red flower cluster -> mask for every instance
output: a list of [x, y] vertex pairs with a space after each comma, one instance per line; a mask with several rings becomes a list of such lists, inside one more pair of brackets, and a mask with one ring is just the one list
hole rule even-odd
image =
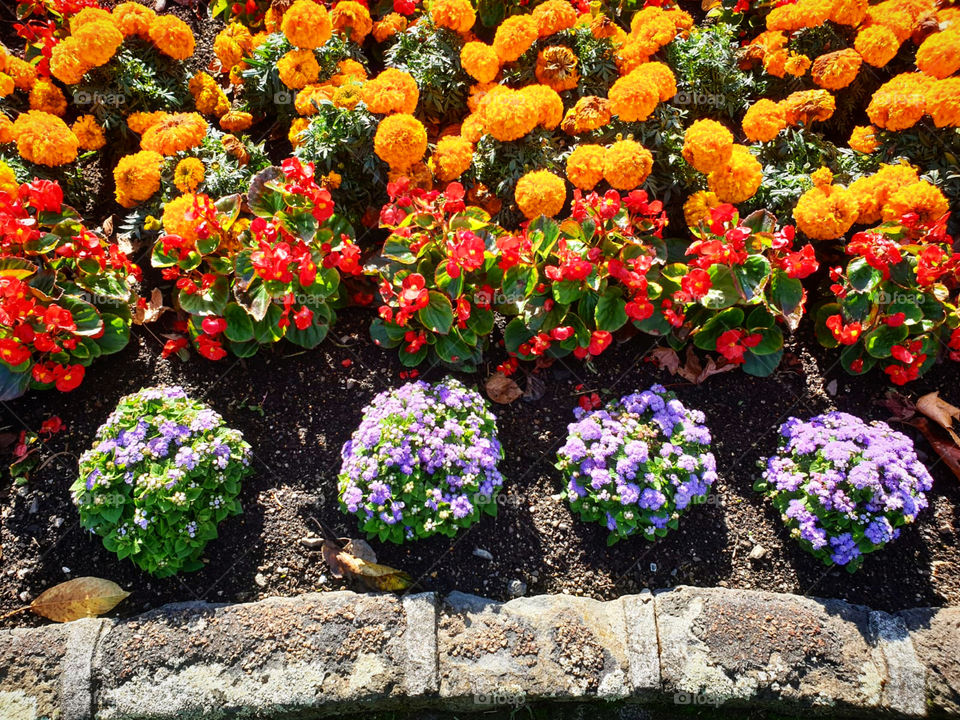
[[746, 350], [757, 346], [762, 341], [762, 336], [758, 333], [748, 334], [744, 329], [732, 329], [724, 332], [717, 338], [716, 349], [730, 364], [743, 364]]
[[914, 340], [904, 345], [894, 345], [891, 351], [892, 357], [901, 364], [891, 364], [883, 369], [893, 383], [897, 385], [903, 385], [917, 378], [921, 368], [927, 359], [927, 354], [921, 352], [923, 345], [923, 340]]

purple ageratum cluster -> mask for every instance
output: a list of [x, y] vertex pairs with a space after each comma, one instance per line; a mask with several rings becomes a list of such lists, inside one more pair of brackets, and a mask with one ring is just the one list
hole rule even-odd
[[793, 534], [805, 548], [828, 565], [837, 564], [854, 571], [862, 562], [864, 556], [899, 536], [901, 526], [913, 522], [927, 505], [925, 493], [933, 486], [928, 469], [917, 459], [912, 440], [881, 422], [868, 423], [847, 413], [831, 412], [803, 421], [792, 417], [780, 427], [781, 441], [778, 453], [765, 461], [765, 469], [757, 487], [772, 499]]
[[240, 513], [239, 497], [241, 478], [248, 473], [252, 451], [239, 432], [226, 427], [221, 416], [203, 404], [188, 398], [182, 387], [154, 387], [124, 397], [97, 432], [94, 446], [80, 457], [80, 475], [70, 489], [84, 527], [102, 537], [105, 546], [122, 558], [129, 558], [143, 570], [160, 577], [201, 567], [202, 550], [209, 540], [217, 536], [217, 526], [226, 516]]
[[504, 479], [496, 466], [503, 453], [496, 435], [495, 419], [481, 395], [450, 378], [434, 385], [418, 381], [377, 395], [365, 409], [361, 424], [342, 448], [342, 465], [339, 481], [339, 501], [343, 511], [356, 516], [363, 531], [384, 541], [398, 542], [440, 534], [449, 536], [477, 521], [482, 513], [496, 514], [496, 497]]
[[675, 396], [658, 384], [648, 390], [628, 395], [610, 403], [603, 409], [588, 412], [578, 407], [574, 412], [577, 421], [569, 425], [566, 443], [559, 451], [557, 467], [565, 476], [564, 496], [585, 521], [602, 523], [610, 531], [609, 544], [639, 532], [649, 539], [665, 535], [670, 528], [676, 528], [680, 514], [693, 505], [704, 502], [717, 477], [715, 458], [709, 451], [711, 437], [702, 412], [687, 409]]

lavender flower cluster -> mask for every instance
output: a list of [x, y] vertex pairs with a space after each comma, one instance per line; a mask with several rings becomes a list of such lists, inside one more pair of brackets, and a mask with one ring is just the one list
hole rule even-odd
[[227, 428], [219, 414], [203, 404], [188, 398], [182, 387], [152, 387], [124, 397], [97, 432], [94, 446], [80, 456], [80, 474], [70, 489], [83, 526], [102, 537], [105, 547], [122, 558], [129, 558], [143, 570], [158, 577], [201, 568], [201, 554], [208, 541], [217, 537], [217, 525], [228, 516], [240, 513], [239, 495], [242, 478], [249, 472], [251, 450], [238, 431]]
[[339, 478], [339, 498], [342, 511], [357, 516], [360, 527], [368, 536], [398, 543], [439, 534], [450, 536], [479, 520], [482, 511], [495, 516], [497, 496], [504, 480], [496, 465], [503, 455], [496, 433], [495, 418], [480, 395], [450, 377], [435, 385], [417, 381], [377, 395], [364, 411], [361, 424], [342, 448], [342, 466]]
[[880, 548], [900, 535], [900, 527], [913, 521], [928, 504], [925, 494], [932, 486], [932, 477], [917, 457], [911, 440], [882, 422], [868, 423], [847, 413], [831, 412], [803, 421], [792, 417], [780, 427], [781, 440], [778, 453], [765, 461], [765, 470], [756, 488], [769, 496], [802, 546], [828, 565], [841, 565], [852, 571], [859, 567], [865, 554]]
[[688, 409], [672, 394], [658, 384], [645, 391], [628, 395], [607, 404], [605, 409], [587, 412], [580, 408], [573, 410], [577, 421], [569, 425], [566, 443], [559, 451], [557, 467], [566, 478], [564, 496], [585, 521], [603, 523], [609, 530], [608, 545], [639, 532], [649, 539], [663, 536], [671, 529], [676, 529], [680, 514], [693, 505], [705, 502], [710, 488], [717, 478], [715, 458], [709, 451], [711, 437], [702, 412]]

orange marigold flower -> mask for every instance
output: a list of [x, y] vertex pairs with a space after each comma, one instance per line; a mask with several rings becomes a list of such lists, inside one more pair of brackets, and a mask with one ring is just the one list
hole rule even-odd
[[80, 82], [85, 74], [92, 68], [82, 60], [78, 41], [73, 37], [67, 37], [53, 47], [49, 63], [51, 74], [60, 81], [68, 85], [76, 84]]
[[103, 148], [106, 144], [106, 140], [104, 132], [102, 128], [97, 122], [94, 116], [89, 114], [78, 117], [71, 127], [71, 130], [78, 140], [78, 147], [83, 150], [88, 151], [94, 151]]
[[649, 62], [642, 65], [630, 74], [635, 74], [640, 78], [646, 78], [653, 82], [659, 92], [659, 101], [667, 101], [677, 94], [676, 78], [671, 69], [666, 64], [659, 62]]
[[37, 71], [34, 65], [10, 54], [7, 58], [5, 73], [13, 79], [16, 88], [22, 90], [30, 90], [37, 79]]
[[280, 58], [277, 64], [278, 73], [281, 80], [289, 89], [301, 89], [307, 85], [318, 81], [320, 70], [320, 66], [312, 49], [293, 49]]
[[562, 179], [546, 170], [528, 172], [518, 180], [515, 190], [515, 199], [518, 207], [523, 215], [528, 219], [534, 219], [542, 215], [549, 217], [554, 217], [561, 211], [566, 200], [566, 185]]
[[78, 53], [81, 61], [91, 67], [98, 67], [108, 63], [123, 42], [124, 36], [112, 20], [98, 20], [85, 24], [72, 34], [77, 43]]
[[802, 77], [811, 66], [811, 59], [805, 55], [790, 53], [784, 64], [784, 71], [788, 74], [798, 77]]
[[193, 55], [195, 47], [195, 38], [189, 26], [183, 21], [173, 15], [163, 15], [154, 19], [149, 30], [150, 39], [160, 52], [176, 60], [185, 60]]
[[15, 85], [13, 79], [7, 74], [0, 72], [0, 98], [6, 97], [12, 94], [15, 90]]
[[476, 15], [472, 5], [468, 0], [434, 0], [430, 5], [430, 14], [434, 24], [440, 27], [447, 28], [461, 34], [468, 33], [476, 21]]
[[721, 204], [720, 200], [715, 193], [708, 191], [697, 191], [691, 195], [683, 205], [683, 209], [685, 221], [688, 227], [695, 228], [699, 226], [701, 222], [708, 222], [710, 219], [710, 211]]
[[422, 162], [418, 162], [408, 168], [400, 169], [389, 169], [387, 176], [388, 182], [396, 182], [402, 178], [407, 178], [410, 182], [412, 187], [430, 191], [433, 187], [433, 177], [430, 169], [426, 163]]
[[929, 86], [926, 96], [926, 111], [931, 117], [938, 128], [947, 127], [960, 127], [960, 77], [953, 77], [936, 81]]
[[293, 147], [293, 148], [297, 148], [303, 143], [302, 134], [309, 126], [310, 122], [309, 118], [304, 117], [293, 119], [288, 135], [288, 139]]
[[896, 35], [891, 29], [883, 25], [875, 24], [860, 29], [855, 39], [854, 47], [866, 63], [874, 67], [884, 67], [896, 56], [901, 44]]
[[198, 72], [189, 81], [188, 88], [194, 100], [197, 111], [204, 115], [212, 115], [219, 118], [229, 111], [230, 103], [226, 95], [215, 80], [205, 72]]
[[493, 42], [493, 47], [502, 63], [511, 62], [516, 60], [527, 51], [538, 37], [538, 32], [536, 23], [530, 15], [515, 15], [505, 19], [496, 30]]
[[766, 16], [766, 27], [770, 30], [779, 30], [789, 32], [794, 32], [805, 28], [821, 26], [831, 14], [832, 4], [829, 0], [799, 0], [795, 3], [783, 5], [776, 7]]
[[332, 36], [332, 24], [329, 14], [324, 6], [311, 0], [296, 0], [286, 11], [283, 15], [281, 26], [282, 32], [290, 43], [297, 48], [312, 50], [323, 46]]
[[150, 127], [166, 117], [167, 113], [163, 111], [155, 111], [153, 112], [137, 112], [133, 113], [127, 117], [127, 126], [134, 132], [141, 135]]
[[794, 126], [801, 124], [808, 126], [814, 122], [822, 122], [831, 118], [836, 108], [835, 98], [829, 91], [821, 89], [794, 92], [781, 102], [785, 110], [787, 125]]
[[14, 125], [13, 121], [4, 113], [0, 111], [0, 145], [5, 145], [16, 141], [13, 129]]
[[396, 113], [411, 114], [415, 111], [419, 98], [419, 92], [416, 82], [410, 74], [394, 68], [387, 68], [374, 78], [365, 83], [362, 90], [362, 98], [370, 112], [378, 114], [389, 114]]
[[581, 145], [576, 147], [568, 157], [566, 163], [566, 172], [568, 180], [576, 187], [582, 190], [591, 190], [604, 178], [604, 163], [606, 155], [606, 148], [600, 145]]
[[942, 79], [950, 76], [960, 70], [960, 28], [951, 28], [947, 30], [929, 35], [918, 48], [916, 55], [916, 64], [921, 71], [935, 78]]
[[908, 10], [897, 6], [895, 2], [882, 2], [868, 8], [865, 26], [880, 25], [885, 26], [893, 32], [897, 39], [898, 43], [903, 43], [911, 36], [914, 25], [914, 18]]
[[590, 20], [590, 27], [592, 36], [597, 39], [608, 39], [625, 38], [625, 34], [615, 21], [603, 13], [599, 13]]
[[205, 168], [203, 162], [197, 158], [193, 157], [189, 157], [180, 161], [176, 166], [174, 171], [173, 182], [176, 188], [182, 193], [191, 193], [195, 191], [203, 181], [205, 176]]
[[701, 119], [694, 122], [686, 131], [682, 153], [686, 161], [698, 171], [707, 174], [722, 167], [730, 161], [734, 146], [733, 137], [729, 130], [717, 121], [706, 119]]
[[373, 25], [372, 33], [376, 42], [381, 43], [387, 39], [405, 31], [408, 25], [407, 17], [395, 12], [391, 12]]
[[505, 92], [499, 92], [490, 96], [483, 109], [485, 131], [499, 141], [504, 142], [516, 140], [526, 135], [536, 127], [540, 119], [539, 110], [529, 96], [519, 91], [509, 90]]
[[769, 99], [764, 98], [759, 100], [750, 107], [745, 114], [742, 123], [743, 132], [751, 142], [768, 142], [777, 136], [786, 126], [786, 115], [785, 110], [780, 104]]
[[829, 169], [823, 168], [811, 176], [814, 181], [814, 187], [807, 191], [799, 198], [793, 214], [798, 229], [813, 240], [830, 240], [842, 237], [858, 219], [859, 207], [856, 199], [850, 191], [842, 186], [832, 184], [833, 176]]
[[405, 170], [421, 160], [427, 150], [427, 135], [424, 126], [410, 114], [400, 113], [385, 117], [379, 123], [374, 140], [374, 152], [394, 170]]
[[251, 53], [253, 49], [253, 40], [250, 32], [243, 24], [232, 22], [219, 32], [214, 41], [214, 51], [222, 68], [228, 71], [241, 62], [245, 56]]
[[487, 44], [477, 41], [466, 42], [461, 51], [460, 56], [461, 65], [466, 73], [481, 83], [488, 83], [495, 79], [500, 69], [500, 61], [495, 50]]
[[460, 133], [462, 137], [472, 143], [478, 142], [484, 133], [484, 122], [482, 116], [474, 113], [467, 116], [461, 124]]
[[939, 189], [924, 179], [920, 181], [904, 186], [892, 193], [882, 208], [882, 219], [887, 222], [898, 222], [905, 214], [915, 214], [921, 224], [933, 224], [949, 211], [949, 201]]
[[367, 80], [367, 74], [366, 70], [362, 64], [352, 59], [348, 58], [339, 62], [337, 66], [338, 70], [336, 74], [332, 76], [328, 82], [337, 87], [346, 84], [353, 84]]
[[862, 177], [851, 183], [848, 189], [857, 202], [859, 211], [858, 220], [861, 224], [871, 225], [880, 221], [883, 207], [892, 194], [903, 187], [917, 182], [919, 178], [916, 170], [905, 163], [895, 165], [884, 165], [873, 175]]
[[674, 7], [665, 10], [664, 13], [673, 23], [678, 33], [685, 33], [693, 28], [694, 22], [692, 15], [688, 12], [683, 10], [678, 7]]
[[869, 4], [869, 0], [834, 0], [831, 7], [828, 19], [837, 24], [853, 27], [857, 27], [865, 19]]
[[130, 1], [118, 4], [112, 11], [112, 17], [117, 27], [125, 37], [136, 36], [149, 41], [149, 27], [157, 16], [153, 9], [137, 2]]
[[220, 127], [225, 131], [232, 133], [238, 133], [246, 130], [253, 124], [253, 116], [249, 113], [237, 110], [230, 110], [219, 119]]
[[544, 38], [559, 32], [573, 27], [577, 19], [577, 13], [570, 3], [565, 0], [546, 0], [535, 7], [532, 13], [532, 17], [536, 24], [539, 37]]
[[862, 59], [857, 51], [850, 48], [822, 55], [813, 63], [811, 74], [814, 83], [823, 88], [830, 90], [837, 90], [847, 87], [856, 79], [862, 63]]
[[866, 126], [857, 126], [853, 128], [849, 141], [849, 148], [865, 154], [870, 154], [879, 148], [879, 142], [876, 137], [876, 128], [870, 124]]
[[641, 67], [620, 78], [613, 84], [608, 93], [611, 112], [622, 120], [628, 122], [637, 122], [646, 120], [655, 109], [660, 99], [660, 91], [656, 79], [649, 73], [643, 72]]
[[29, 94], [29, 104], [31, 109], [40, 111], [61, 117], [67, 112], [67, 101], [61, 89], [48, 79], [41, 77], [35, 83]]
[[355, 43], [361, 44], [370, 33], [372, 29], [372, 20], [368, 9], [362, 4], [354, 0], [341, 0], [331, 9], [330, 18], [333, 30]]
[[633, 52], [637, 55], [643, 55], [650, 56], [669, 43], [676, 37], [677, 29], [673, 19], [662, 8], [652, 5], [646, 7], [635, 13], [631, 21], [631, 29], [624, 47], [628, 45], [633, 45]]
[[50, 167], [57, 167], [74, 161], [78, 153], [79, 141], [63, 120], [56, 116], [42, 111], [30, 110], [19, 115], [13, 125], [13, 131], [19, 155], [30, 162]]
[[483, 108], [492, 96], [500, 92], [506, 92], [510, 90], [507, 86], [496, 84], [492, 83], [478, 83], [471, 86], [467, 100], [468, 110], [472, 113], [477, 113], [482, 115]]
[[171, 235], [178, 235], [191, 245], [195, 244], [199, 238], [197, 231], [196, 214], [196, 208], [212, 208], [213, 202], [208, 196], [201, 194], [186, 193], [164, 204], [162, 223], [165, 233]]
[[100, 21], [115, 22], [110, 12], [104, 9], [97, 7], [84, 7], [70, 17], [69, 24], [70, 33], [74, 34], [82, 27], [86, 24]]
[[562, 99], [555, 90], [545, 85], [529, 85], [518, 91], [533, 102], [538, 118], [537, 124], [544, 129], [551, 130], [556, 128], [562, 121], [564, 112]]
[[473, 157], [473, 144], [461, 136], [455, 135], [447, 135], [440, 138], [435, 151], [431, 159], [431, 166], [436, 179], [442, 182], [449, 182], [458, 178], [471, 166]]
[[540, 83], [560, 92], [576, 88], [580, 77], [577, 69], [578, 61], [576, 55], [569, 47], [556, 45], [543, 48], [538, 54], [535, 69], [535, 76]]
[[926, 94], [934, 80], [920, 73], [903, 73], [896, 76], [881, 86], [874, 94], [867, 108], [867, 114], [873, 124], [888, 130], [903, 130], [913, 126], [924, 116], [926, 105]]
[[577, 101], [573, 108], [567, 111], [561, 124], [562, 129], [566, 134], [576, 135], [586, 133], [600, 128], [609, 123], [612, 117], [611, 105], [609, 100], [595, 96], [584, 96]]
[[632, 190], [638, 187], [649, 177], [653, 164], [653, 158], [651, 153], [639, 143], [632, 140], [622, 140], [615, 143], [608, 148], [604, 156], [603, 173], [604, 178], [613, 188], [625, 191]]
[[762, 166], [746, 147], [734, 144], [729, 160], [719, 168], [709, 173], [707, 178], [709, 189], [715, 193], [721, 202], [734, 204], [746, 201], [755, 194], [763, 179]]
[[13, 171], [6, 163], [0, 161], [0, 193], [4, 192], [12, 196], [16, 196], [19, 189], [19, 184]]
[[297, 114], [304, 116], [310, 116], [315, 115], [318, 111], [317, 109], [323, 100], [332, 101], [337, 89], [337, 88], [330, 84], [317, 84], [313, 83], [305, 86], [297, 93], [294, 103]]
[[151, 150], [166, 156], [171, 156], [197, 146], [201, 143], [206, 136], [208, 127], [206, 121], [197, 113], [175, 113], [167, 114], [149, 127], [143, 134], [141, 140], [141, 149], [146, 150]]

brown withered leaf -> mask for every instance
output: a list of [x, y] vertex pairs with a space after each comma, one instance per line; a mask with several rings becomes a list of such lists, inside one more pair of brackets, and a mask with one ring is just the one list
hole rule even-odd
[[367, 562], [373, 563], [377, 563], [377, 557], [375, 552], [368, 542], [362, 539], [340, 539], [344, 541], [344, 551]]
[[114, 582], [94, 577], [80, 577], [57, 585], [45, 591], [31, 603], [30, 610], [36, 614], [57, 622], [67, 622], [86, 617], [96, 617], [110, 611], [130, 594], [122, 589]]
[[892, 415], [892, 419], [898, 421], [906, 421], [914, 417], [917, 409], [913, 402], [905, 396], [900, 394], [893, 390], [889, 390], [885, 397], [880, 400], [879, 404], [887, 409]]
[[953, 420], [960, 420], [960, 408], [940, 399], [938, 391], [934, 391], [919, 398], [916, 403], [916, 408], [924, 415], [937, 423], [948, 432], [956, 445], [960, 446], [960, 438], [953, 429]]
[[917, 428], [956, 477], [960, 480], [960, 449], [954, 442], [950, 441], [941, 429], [934, 425], [925, 417], [916, 417], [905, 422]]
[[[322, 550], [323, 557], [332, 575], [337, 578], [347, 577], [359, 580], [372, 590], [398, 592], [409, 588], [413, 583], [413, 578], [405, 572], [388, 566], [365, 560], [349, 552], [334, 542], [329, 540], [324, 542]], [[355, 543], [364, 541], [347, 541], [351, 546]]]
[[694, 384], [698, 385], [702, 383], [708, 378], [714, 375], [728, 372], [736, 368], [736, 365], [730, 364], [718, 365], [713, 357], [708, 357], [705, 365], [702, 364], [692, 345], [687, 347], [685, 362], [686, 363], [678, 369], [676, 374]]
[[491, 400], [499, 404], [508, 404], [520, 398], [524, 393], [515, 381], [498, 371], [492, 374], [487, 380], [485, 386], [486, 391]]
[[667, 347], [658, 347], [651, 352], [651, 361], [655, 363], [659, 368], [667, 370], [672, 375], [676, 375], [678, 371], [680, 362], [678, 354], [674, 349]]
[[526, 402], [533, 402], [542, 398], [546, 390], [546, 385], [542, 378], [534, 374], [528, 374], [526, 381], [526, 388], [523, 394], [523, 400]]
[[144, 325], [154, 322], [165, 312], [171, 309], [163, 306], [163, 300], [162, 293], [158, 288], [154, 288], [152, 292], [149, 300], [144, 308], [136, 307], [133, 313], [133, 323], [137, 325]]

